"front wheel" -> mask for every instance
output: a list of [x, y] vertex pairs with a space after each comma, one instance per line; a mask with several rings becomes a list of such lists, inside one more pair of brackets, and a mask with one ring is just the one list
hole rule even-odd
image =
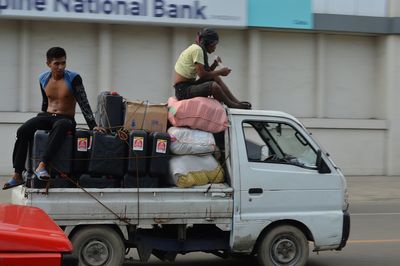
[[281, 266], [301, 266], [305, 265], [309, 255], [309, 251], [308, 242], [303, 232], [295, 227], [288, 225], [280, 226], [274, 228], [265, 235], [261, 241], [258, 251], [258, 260], [262, 266], [268, 266], [272, 265]]
[[79, 229], [79, 231], [74, 234], [71, 240], [74, 248], [73, 255], [79, 259], [79, 266], [120, 266], [123, 264], [125, 257], [125, 247], [123, 241], [118, 233], [108, 226], [90, 226]]

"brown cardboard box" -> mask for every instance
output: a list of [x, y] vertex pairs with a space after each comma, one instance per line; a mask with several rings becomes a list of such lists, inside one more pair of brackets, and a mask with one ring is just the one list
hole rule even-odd
[[150, 104], [146, 101], [138, 102], [140, 101], [135, 101], [131, 102], [127, 101], [126, 104], [126, 112], [125, 117], [124, 128], [130, 131], [133, 129], [143, 129], [149, 132], [166, 132], [167, 126], [167, 117], [168, 113], [167, 104]]

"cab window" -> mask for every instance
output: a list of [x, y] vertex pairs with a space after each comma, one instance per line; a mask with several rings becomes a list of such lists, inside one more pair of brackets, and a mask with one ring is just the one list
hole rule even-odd
[[248, 121], [242, 122], [248, 160], [248, 161], [257, 162], [274, 163], [291, 164], [302, 167], [316, 169], [316, 163], [317, 153], [299, 131], [290, 125], [280, 122]]

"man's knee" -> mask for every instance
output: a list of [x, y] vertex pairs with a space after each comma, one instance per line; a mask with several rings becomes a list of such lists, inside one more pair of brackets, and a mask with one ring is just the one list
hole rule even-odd
[[216, 92], [221, 90], [221, 88], [219, 84], [215, 82], [212, 82], [211, 86], [211, 90], [212, 92]]
[[16, 134], [17, 138], [21, 138], [21, 137], [33, 135], [36, 130], [37, 129], [30, 126], [25, 123], [18, 128]]
[[55, 129], [67, 132], [67, 131], [74, 130], [75, 128], [75, 124], [74, 122], [68, 119], [61, 119], [59, 120], [53, 124], [53, 129]]

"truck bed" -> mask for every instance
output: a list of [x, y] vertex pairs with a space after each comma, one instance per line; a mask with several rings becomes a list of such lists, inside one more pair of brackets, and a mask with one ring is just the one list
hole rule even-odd
[[39, 207], [51, 216], [60, 226], [103, 223], [107, 222], [121, 225], [127, 222], [144, 228], [156, 224], [218, 224], [224, 227], [229, 227], [232, 221], [233, 205], [233, 189], [226, 184], [213, 184], [209, 190], [209, 185], [183, 189], [175, 187], [167, 188], [110, 188], [104, 189], [90, 188], [83, 190], [79, 188], [50, 188], [47, 194], [45, 189], [37, 189], [20, 186], [12, 191], [12, 203]]

